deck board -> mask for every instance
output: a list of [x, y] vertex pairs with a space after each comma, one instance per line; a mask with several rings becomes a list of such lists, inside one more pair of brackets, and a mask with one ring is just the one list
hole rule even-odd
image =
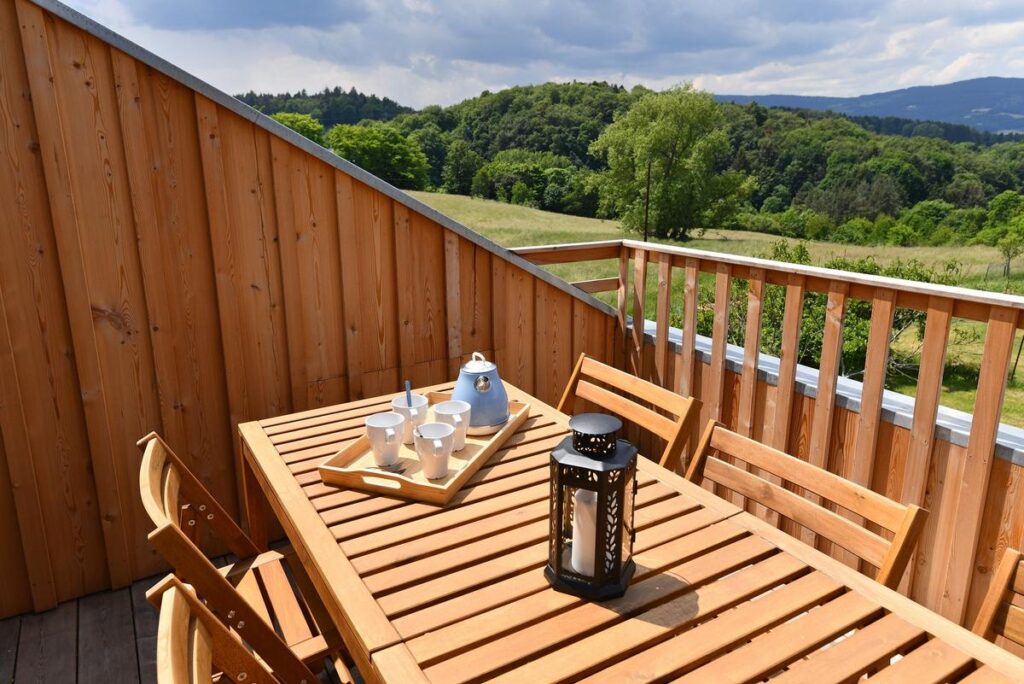
[[4, 683], [11, 682], [14, 676], [21, 621], [21, 616], [0, 620], [0, 682]]
[[145, 595], [147, 590], [156, 578], [134, 583], [131, 590], [131, 595], [134, 623], [134, 640], [137, 654], [139, 682], [154, 682], [156, 678], [156, 647], [158, 620], [158, 614], [155, 608], [147, 602]]
[[78, 684], [102, 684], [113, 681], [130, 684], [139, 682], [138, 660], [135, 641], [134, 619], [130, 589], [125, 589], [91, 595], [78, 600], [78, 653], [83, 654], [78, 660]]
[[84, 684], [115, 682], [151, 684], [156, 682], [155, 656], [157, 624], [157, 612], [145, 599], [146, 592], [163, 574], [136, 581], [130, 588], [97, 593], [63, 603], [46, 612], [0, 620], [0, 684], [19, 684], [69, 682]]
[[16, 684], [60, 682], [74, 682], [76, 678], [76, 646], [78, 601], [69, 601], [43, 613], [23, 616], [18, 645], [18, 654], [16, 659], [15, 680]]

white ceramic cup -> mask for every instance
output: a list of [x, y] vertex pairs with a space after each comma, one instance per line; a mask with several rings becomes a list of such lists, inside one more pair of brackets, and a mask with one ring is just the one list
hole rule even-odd
[[411, 394], [411, 404], [407, 404], [404, 392], [392, 400], [391, 405], [393, 411], [404, 416], [406, 420], [402, 440], [403, 444], [413, 444], [413, 428], [426, 422], [428, 410], [428, 401], [425, 396], [417, 394]]
[[467, 402], [459, 400], [448, 400], [434, 405], [434, 415], [437, 422], [444, 423], [452, 426], [455, 430], [453, 451], [461, 451], [464, 447], [471, 414], [471, 405]]
[[368, 416], [365, 422], [367, 437], [373, 453], [375, 462], [378, 467], [394, 466], [399, 460], [398, 456], [406, 420], [404, 416], [395, 412], [383, 412]]
[[415, 448], [421, 462], [424, 476], [428, 479], [442, 479], [448, 474], [448, 459], [453, 449], [455, 428], [445, 423], [431, 422], [417, 426], [414, 430]]

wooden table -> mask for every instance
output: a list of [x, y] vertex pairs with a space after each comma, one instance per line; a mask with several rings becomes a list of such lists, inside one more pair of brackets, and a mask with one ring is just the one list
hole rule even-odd
[[[541, 571], [546, 558], [549, 452], [567, 431], [565, 416], [509, 385], [509, 396], [532, 401], [531, 418], [445, 508], [324, 486], [315, 466], [360, 433], [365, 415], [384, 409], [391, 395], [240, 425], [246, 461], [247, 504], [255, 528], [263, 525], [259, 486], [305, 565], [366, 680], [451, 682], [490, 679], [513, 682], [686, 680], [715, 682], [758, 680], [774, 673], [783, 681], [851, 681], [868, 671], [881, 681], [1024, 681], [1024, 662], [642, 457], [638, 469], [636, 575], [625, 597], [598, 605], [549, 590]], [[905, 656], [889, 666], [892, 654]]]

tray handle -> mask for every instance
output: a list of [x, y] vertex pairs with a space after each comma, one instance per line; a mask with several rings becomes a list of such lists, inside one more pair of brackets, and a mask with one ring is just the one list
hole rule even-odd
[[402, 488], [402, 483], [396, 479], [391, 478], [385, 475], [374, 475], [366, 474], [361, 476], [362, 481], [369, 486], [379, 487], [398, 490]]

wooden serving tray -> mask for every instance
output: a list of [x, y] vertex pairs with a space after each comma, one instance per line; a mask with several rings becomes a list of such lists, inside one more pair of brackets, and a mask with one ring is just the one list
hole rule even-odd
[[[509, 400], [509, 420], [496, 433], [489, 435], [467, 435], [464, 448], [449, 455], [449, 472], [444, 479], [428, 480], [423, 476], [420, 462], [413, 445], [400, 445], [399, 464], [402, 472], [394, 472], [376, 466], [368, 439], [364, 434], [320, 465], [318, 470], [324, 483], [373, 492], [434, 504], [446, 504], [459, 490], [522, 424], [529, 417], [530, 403]], [[426, 395], [431, 406], [451, 398], [451, 393], [430, 392]]]

